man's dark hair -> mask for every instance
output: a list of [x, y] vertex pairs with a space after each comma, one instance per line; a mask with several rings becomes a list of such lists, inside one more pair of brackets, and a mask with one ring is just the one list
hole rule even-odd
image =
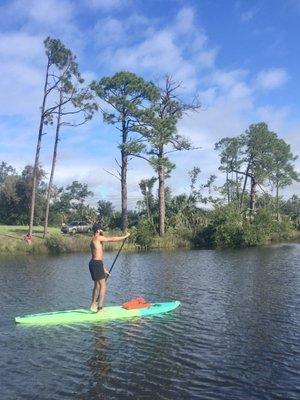
[[100, 223], [94, 223], [93, 227], [92, 228], [94, 235], [97, 231], [98, 230], [102, 230], [102, 227]]

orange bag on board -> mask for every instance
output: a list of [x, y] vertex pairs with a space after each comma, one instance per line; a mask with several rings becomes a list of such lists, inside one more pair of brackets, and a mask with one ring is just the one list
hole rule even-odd
[[122, 307], [129, 310], [131, 309], [148, 308], [152, 305], [143, 298], [144, 297], [140, 297], [128, 301], [122, 304]]

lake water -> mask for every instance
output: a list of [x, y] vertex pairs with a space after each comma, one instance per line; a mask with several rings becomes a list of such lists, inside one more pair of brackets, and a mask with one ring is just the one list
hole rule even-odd
[[[0, 329], [0, 396], [1, 400], [34, 399], [211, 399], [300, 399], [300, 314], [299, 310], [300, 286], [299, 244], [284, 244], [270, 247], [220, 251], [212, 250], [135, 253], [121, 254], [109, 280], [107, 304], [119, 304], [133, 297], [142, 296], [151, 301], [179, 300], [183, 303], [180, 308], [168, 314], [146, 318], [93, 324], [41, 327], [15, 325], [13, 317], [25, 314], [89, 306], [92, 286], [88, 269], [89, 255], [0, 257], [0, 300], [1, 306]], [[106, 253], [107, 266], [111, 264], [114, 254]]]

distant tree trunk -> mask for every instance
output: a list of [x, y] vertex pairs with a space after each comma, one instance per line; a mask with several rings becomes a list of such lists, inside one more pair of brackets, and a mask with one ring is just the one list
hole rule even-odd
[[122, 150], [122, 157], [121, 178], [121, 186], [122, 206], [122, 230], [125, 232], [127, 230], [128, 224], [128, 211], [127, 186], [127, 166], [128, 168], [127, 154], [126, 156]]
[[240, 200], [240, 208], [242, 211], [243, 207], [243, 203], [244, 195], [246, 188], [247, 181], [248, 175], [245, 175], [243, 187]]
[[226, 171], [226, 178], [227, 194], [227, 201], [229, 205], [230, 203], [230, 194], [229, 181], [228, 174], [229, 176], [228, 168]]
[[244, 184], [243, 187], [241, 195], [240, 203], [240, 207], [241, 211], [243, 207], [243, 202], [244, 194], [246, 189], [247, 179], [248, 179], [250, 166], [251, 160], [249, 160], [245, 174]]
[[[158, 168], [158, 173], [159, 189], [158, 193], [159, 201], [159, 234], [160, 236], [164, 236], [165, 232], [165, 169], [164, 165], [160, 164]], [[159, 152], [159, 159], [161, 160], [163, 156], [163, 149], [161, 148]]]
[[53, 182], [55, 168], [57, 156], [57, 150], [59, 139], [60, 124], [61, 116], [61, 107], [62, 99], [60, 99], [60, 102], [58, 110], [57, 122], [56, 129], [56, 133], [54, 147], [53, 154], [51, 172], [48, 187], [47, 193], [46, 208], [45, 214], [44, 229], [44, 233], [43, 238], [44, 236], [44, 239], [47, 234], [48, 227], [49, 211], [51, 195], [52, 186]]
[[160, 166], [159, 169], [159, 175], [158, 173], [159, 179], [159, 232], [160, 236], [164, 236], [165, 232], [165, 183], [164, 170], [164, 166]]
[[255, 214], [256, 210], [256, 191], [257, 185], [256, 181], [254, 177], [251, 177], [251, 181], [250, 198], [250, 214], [253, 215]]
[[127, 121], [123, 120], [122, 125], [122, 138], [121, 161], [121, 197], [122, 219], [122, 229], [124, 233], [127, 230], [128, 226], [128, 208], [127, 187], [127, 178], [128, 160], [128, 156], [124, 146], [127, 142], [127, 135], [126, 122]]
[[149, 205], [148, 192], [148, 188], [146, 185], [146, 189], [145, 192], [146, 190], [145, 197], [146, 202], [147, 214], [149, 222], [151, 220], [150, 211]]
[[238, 174], [239, 173], [235, 172], [236, 188], [236, 204], [239, 204], [240, 200], [239, 185]]
[[279, 183], [277, 178], [276, 180], [276, 218], [279, 223]]
[[44, 116], [47, 94], [47, 89], [49, 74], [50, 63], [49, 58], [46, 69], [46, 74], [43, 94], [44, 92], [41, 110], [41, 116], [38, 137], [36, 149], [35, 160], [33, 171], [32, 184], [31, 205], [30, 212], [29, 231], [29, 235], [32, 236], [34, 219], [35, 203], [37, 183], [37, 173], [39, 165], [39, 160], [43, 130], [45, 115]]

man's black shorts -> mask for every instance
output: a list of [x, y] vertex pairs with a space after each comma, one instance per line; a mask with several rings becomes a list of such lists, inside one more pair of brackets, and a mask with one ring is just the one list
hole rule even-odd
[[106, 277], [102, 260], [95, 260], [91, 259], [89, 263], [89, 268], [91, 276], [94, 281], [99, 281], [97, 280], [105, 279]]

